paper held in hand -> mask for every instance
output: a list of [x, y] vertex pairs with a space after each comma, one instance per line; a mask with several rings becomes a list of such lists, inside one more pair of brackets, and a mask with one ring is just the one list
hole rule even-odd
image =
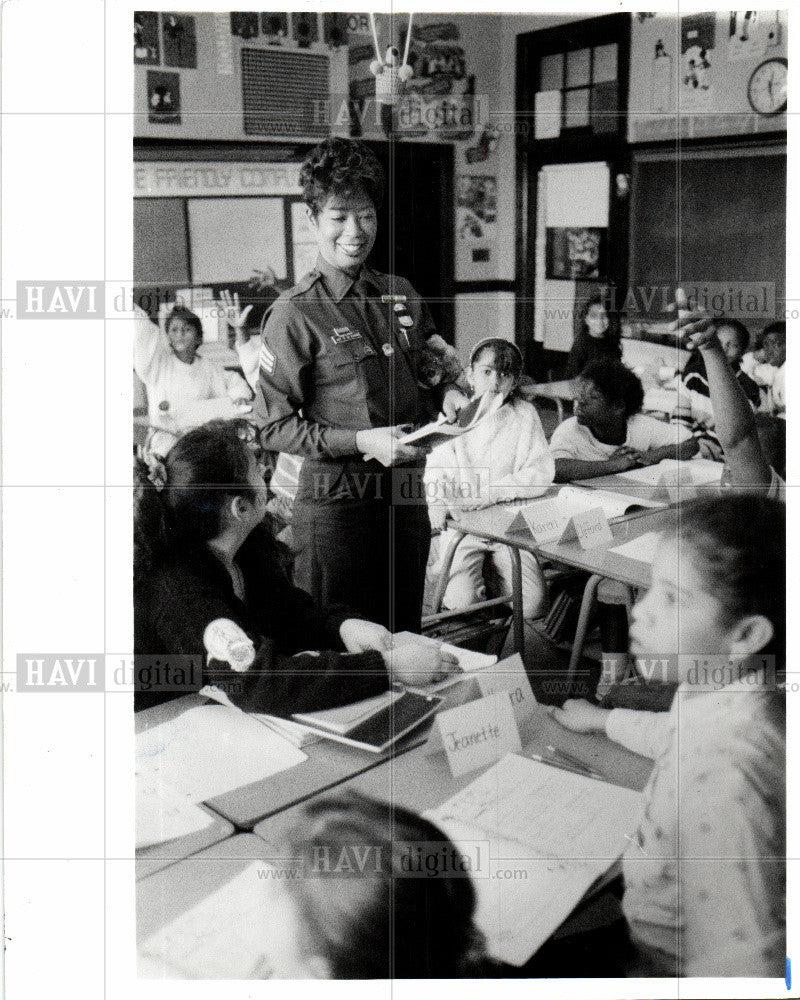
[[430, 448], [460, 436], [475, 428], [480, 422], [494, 414], [503, 403], [503, 397], [499, 394], [484, 393], [464, 406], [459, 412], [456, 421], [451, 423], [442, 415], [434, 421], [398, 439], [399, 443], [404, 445], [417, 444]]

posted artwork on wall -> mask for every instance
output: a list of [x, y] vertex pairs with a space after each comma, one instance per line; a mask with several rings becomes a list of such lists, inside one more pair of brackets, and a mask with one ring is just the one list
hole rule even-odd
[[716, 15], [712, 12], [688, 15], [681, 18], [681, 72], [679, 84], [681, 109], [689, 111], [707, 110], [711, 107], [713, 100], [713, 64], [715, 56]]
[[195, 18], [190, 15], [170, 13], [162, 15], [162, 30], [164, 46], [164, 64], [169, 67], [184, 68], [197, 68], [197, 48]]
[[158, 14], [154, 12], [134, 12], [134, 63], [141, 64], [157, 65], [160, 61], [160, 52], [158, 22]]
[[497, 201], [497, 177], [482, 175], [459, 175], [457, 183], [457, 208], [456, 229], [459, 240], [471, 243], [494, 244], [496, 235]]
[[605, 255], [607, 229], [595, 227], [548, 227], [546, 231], [546, 278], [558, 280], [605, 280]]
[[180, 96], [180, 77], [178, 73], [172, 73], [157, 71], [148, 71], [147, 76], [148, 110], [148, 119], [151, 124], [181, 124]]

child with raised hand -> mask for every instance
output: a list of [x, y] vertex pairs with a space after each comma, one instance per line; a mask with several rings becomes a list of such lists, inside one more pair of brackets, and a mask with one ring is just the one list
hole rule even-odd
[[704, 362], [716, 433], [723, 448], [730, 485], [749, 490], [769, 490], [769, 495], [784, 500], [785, 485], [770, 466], [764, 454], [759, 438], [757, 422], [751, 406], [726, 357], [717, 334], [718, 327], [724, 321], [710, 315], [703, 310], [689, 309], [685, 293], [678, 287], [675, 305], [677, 317], [671, 327], [684, 345], [699, 352]]
[[272, 925], [279, 937], [271, 943], [268, 979], [401, 979], [472, 978], [486, 975], [491, 966], [486, 957], [483, 937], [472, 922], [476, 907], [475, 892], [454, 844], [435, 825], [405, 809], [378, 802], [356, 793], [321, 796], [302, 807], [295, 823], [277, 845], [278, 853], [291, 858], [300, 877], [270, 882]]
[[566, 482], [623, 472], [632, 468], [656, 464], [666, 458], [684, 460], [692, 457], [698, 452], [698, 443], [684, 426], [667, 424], [640, 412], [644, 397], [642, 385], [637, 376], [619, 360], [598, 360], [588, 364], [579, 377], [575, 414], [556, 427], [551, 438], [550, 447], [555, 463], [555, 482]]
[[568, 700], [553, 716], [566, 727], [582, 732], [601, 731], [634, 751], [655, 757], [640, 825], [623, 858], [624, 891], [623, 906], [636, 950], [631, 975], [696, 976], [783, 976], [785, 952], [785, 698], [775, 676], [785, 670], [785, 507], [759, 495], [736, 493], [683, 506], [677, 532], [663, 536], [653, 564], [651, 588], [633, 608], [632, 654], [665, 664], [665, 680], [680, 683], [669, 714], [601, 708], [586, 701]]
[[149, 422], [154, 427], [176, 434], [212, 419], [232, 419], [250, 412], [252, 393], [243, 379], [198, 354], [203, 335], [200, 317], [178, 304], [166, 315], [165, 338], [143, 310], [136, 307], [134, 341], [134, 370], [146, 387], [148, 402]]
[[[536, 407], [516, 394], [522, 372], [522, 356], [516, 345], [502, 338], [487, 338], [473, 348], [466, 376], [475, 398], [487, 394], [503, 397], [501, 406], [469, 432], [433, 449], [426, 462], [425, 481], [432, 527], [443, 528], [449, 511], [455, 515], [505, 501], [526, 500], [540, 496], [553, 482], [554, 465]], [[484, 562], [488, 554], [502, 586], [510, 591], [512, 579], [511, 559], [506, 546], [470, 535], [463, 538], [455, 551], [443, 603], [449, 610], [462, 610], [485, 598]], [[523, 583], [523, 612], [526, 619], [534, 619], [541, 613], [546, 588], [534, 555], [521, 551]], [[431, 572], [439, 575], [455, 529], [450, 529], [441, 536]]]

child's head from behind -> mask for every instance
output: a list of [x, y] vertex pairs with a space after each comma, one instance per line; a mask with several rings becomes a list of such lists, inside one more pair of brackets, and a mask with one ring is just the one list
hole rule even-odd
[[786, 325], [784, 320], [769, 324], [765, 329], [763, 335], [763, 348], [765, 359], [767, 363], [779, 368], [786, 362]]
[[476, 897], [464, 861], [448, 838], [431, 823], [406, 810], [351, 793], [320, 798], [307, 805], [281, 845], [298, 864], [298, 876], [277, 886], [277, 909], [285, 915], [276, 978], [452, 978], [469, 976], [470, 965], [482, 956], [482, 939], [472, 923]]
[[724, 354], [730, 363], [740, 362], [750, 343], [750, 335], [743, 323], [734, 319], [723, 319], [717, 326], [717, 335]]
[[475, 396], [481, 396], [485, 393], [500, 394], [506, 399], [511, 396], [519, 384], [523, 366], [522, 355], [516, 345], [502, 338], [489, 338], [482, 341], [473, 349], [467, 373], [467, 378]]
[[682, 507], [678, 531], [662, 538], [653, 564], [651, 587], [634, 607], [631, 644], [633, 654], [672, 659], [677, 675], [667, 679], [681, 681], [694, 660], [712, 657], [744, 659], [758, 653], [775, 655], [778, 669], [782, 669], [785, 640], [785, 505], [758, 495], [733, 492], [725, 496], [695, 501]]
[[578, 422], [596, 433], [601, 432], [617, 421], [628, 419], [640, 411], [644, 397], [643, 389], [639, 378], [620, 361], [609, 359], [600, 359], [589, 363], [581, 373], [578, 380], [575, 411]]
[[168, 340], [171, 348], [177, 357], [187, 363], [191, 363], [203, 339], [203, 333], [201, 320], [195, 313], [181, 305], [176, 305], [167, 316], [165, 326]]

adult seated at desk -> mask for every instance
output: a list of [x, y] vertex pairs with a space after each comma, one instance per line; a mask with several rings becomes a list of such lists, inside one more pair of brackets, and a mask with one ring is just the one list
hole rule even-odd
[[633, 372], [620, 362], [612, 360], [598, 360], [587, 365], [580, 376], [577, 387], [576, 414], [558, 426], [551, 437], [550, 449], [555, 461], [555, 482], [567, 482], [627, 471], [632, 468], [656, 464], [666, 458], [687, 460], [698, 452], [698, 444], [685, 427], [668, 424], [640, 413], [644, 395], [641, 382]]
[[[164, 699], [163, 674], [172, 657], [190, 658], [203, 668], [174, 694], [182, 694], [215, 683], [242, 709], [282, 715], [340, 705], [380, 693], [393, 681], [425, 684], [445, 674], [454, 661], [446, 653], [390, 649], [391, 636], [383, 626], [353, 617], [340, 607], [323, 614], [306, 593], [290, 585], [278, 561], [276, 544], [264, 522], [267, 492], [257, 458], [229, 424], [217, 422], [195, 429], [179, 439], [163, 461], [137, 465], [140, 478], [134, 524], [134, 620], [136, 708]], [[205, 657], [207, 627], [223, 621], [245, 646], [249, 639], [255, 651], [248, 668], [235, 670], [233, 663]], [[351, 652], [302, 652], [342, 644]], [[159, 696], [147, 690], [161, 667]], [[180, 678], [173, 659], [173, 677]]]
[[167, 432], [166, 439], [172, 444], [169, 434], [176, 436], [186, 430], [212, 419], [232, 419], [250, 412], [252, 392], [244, 380], [234, 372], [229, 372], [198, 354], [203, 335], [200, 318], [188, 309], [176, 305], [167, 316], [165, 328], [166, 338], [143, 310], [136, 307], [134, 342], [134, 369], [146, 388], [150, 426]]

